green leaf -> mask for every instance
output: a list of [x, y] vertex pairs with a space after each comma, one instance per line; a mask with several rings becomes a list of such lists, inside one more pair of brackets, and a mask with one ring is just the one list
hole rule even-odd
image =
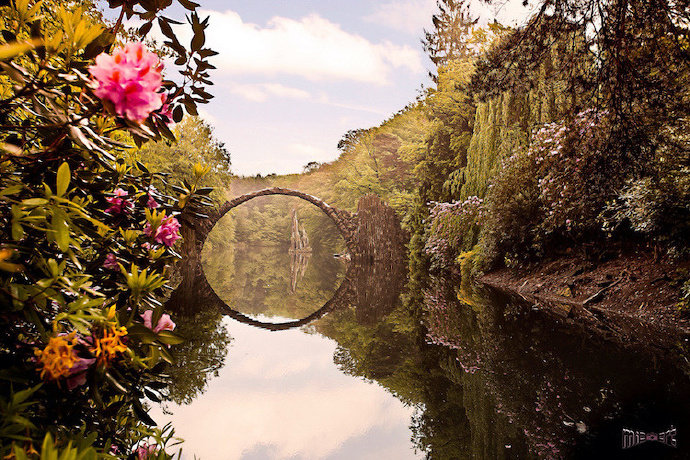
[[198, 7], [200, 6], [200, 5], [194, 2], [187, 0], [178, 0], [181, 5], [188, 10], [193, 11]]
[[214, 189], [214, 187], [203, 187], [196, 190], [195, 193], [201, 195], [209, 195]]
[[128, 336], [132, 337], [137, 338], [144, 344], [148, 344], [152, 343], [156, 341], [158, 337], [154, 332], [143, 325], [135, 323], [127, 327]]
[[173, 117], [173, 121], [177, 123], [181, 122], [183, 118], [183, 110], [181, 105], [176, 105], [172, 113]]
[[14, 458], [17, 460], [28, 460], [28, 458], [24, 449], [15, 445], [13, 448]]
[[6, 196], [15, 194], [19, 192], [23, 189], [23, 185], [15, 185], [7, 187], [6, 188], [0, 191], [0, 196]]
[[65, 219], [64, 213], [60, 212], [56, 212], [52, 220], [52, 229], [56, 232], [55, 239], [59, 249], [63, 252], [65, 252], [69, 249], [70, 237], [69, 227]]
[[199, 50], [204, 45], [205, 41], [205, 36], [204, 32], [196, 33], [193, 37], [190, 45], [192, 50]]
[[123, 394], [127, 394], [128, 392], [127, 388], [116, 379], [115, 378], [110, 372], [106, 372], [105, 375], [108, 381], [119, 391]]
[[41, 45], [43, 41], [40, 39], [34, 39], [24, 42], [18, 42], [10, 43], [0, 46], [0, 60], [10, 59], [25, 53], [34, 48]]
[[[47, 433], [44, 439], [41, 449], [42, 453], [41, 458], [41, 460], [44, 460], [44, 458], [50, 458], [48, 453], [52, 451], [53, 451], [54, 444], [50, 433]], [[57, 455], [54, 456], [57, 457]]]
[[20, 404], [27, 400], [30, 396], [38, 390], [43, 384], [39, 384], [35, 386], [18, 392], [14, 394], [12, 399], [14, 404]]
[[156, 426], [156, 423], [141, 406], [141, 404], [136, 400], [132, 406], [135, 413], [141, 422], [147, 425], [152, 426]]
[[165, 20], [159, 17], [158, 22], [158, 23], [162, 33], [167, 37], [171, 39], [175, 37], [174, 31], [172, 29], [169, 23]]
[[31, 198], [21, 201], [22, 205], [29, 206], [42, 206], [48, 203], [48, 200], [43, 198]]
[[158, 333], [158, 338], [161, 343], [168, 345], [176, 345], [184, 342], [185, 340], [181, 337], [169, 331], [162, 331]]
[[150, 21], [145, 23], [139, 28], [138, 34], [141, 36], [145, 36], [151, 30], [153, 23]]
[[144, 392], [148, 399], [149, 399], [155, 402], [159, 403], [161, 402], [161, 398], [155, 393], [148, 388], [144, 387]]
[[22, 225], [17, 221], [13, 221], [12, 224], [12, 239], [16, 241], [19, 241], [23, 239], [24, 235], [24, 231]]
[[61, 166], [59, 167], [57, 175], [57, 194], [62, 197], [66, 192], [69, 186], [71, 177], [71, 172], [69, 166], [67, 162], [63, 162]]

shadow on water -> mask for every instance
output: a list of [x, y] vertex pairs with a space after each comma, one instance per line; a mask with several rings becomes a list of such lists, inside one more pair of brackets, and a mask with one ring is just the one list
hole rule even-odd
[[[347, 264], [344, 275], [333, 275], [343, 267], [342, 262], [311, 257], [309, 265], [327, 264], [322, 271], [340, 282], [330, 298], [304, 317], [278, 323], [263, 321], [273, 311], [286, 311], [279, 305], [261, 305], [260, 315], [233, 308], [211, 288], [197, 256], [181, 266], [182, 281], [167, 303], [188, 334], [199, 336], [199, 324], [217, 321], [222, 315], [252, 326], [273, 331], [304, 327], [338, 343], [333, 362], [346, 375], [375, 382], [405, 404], [416, 409], [409, 423], [412, 447], [423, 457], [435, 459], [610, 458], [688, 458], [690, 439], [690, 387], [687, 376], [672, 362], [645, 350], [629, 350], [554, 321], [523, 301], [484, 287], [463, 285], [450, 274], [429, 279], [422, 297], [426, 314], [422, 321], [408, 313], [419, 309], [400, 301], [408, 269], [400, 247], [397, 253], [365, 262]], [[222, 366], [229, 338], [217, 334], [210, 345], [196, 342], [176, 357], [192, 367], [194, 360], [203, 360], [194, 368], [203, 376], [178, 388], [177, 400], [188, 402], [202, 392], [206, 379]], [[658, 433], [673, 427], [677, 429], [677, 449], [651, 440], [625, 450], [621, 447], [623, 428]], [[236, 265], [249, 254], [238, 249], [234, 255]], [[195, 347], [208, 351], [200, 359]]]

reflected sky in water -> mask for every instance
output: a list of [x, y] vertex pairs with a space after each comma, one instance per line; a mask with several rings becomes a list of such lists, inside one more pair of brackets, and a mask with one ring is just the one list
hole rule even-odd
[[409, 459], [420, 458], [411, 446], [409, 423], [415, 408], [406, 406], [378, 385], [343, 374], [332, 361], [337, 343], [318, 334], [299, 329], [271, 332], [226, 319], [225, 324], [234, 340], [228, 351], [227, 363], [217, 378], [211, 380], [207, 391], [188, 406], [167, 405], [173, 416], [163, 414], [159, 408], [154, 409], [154, 418], [161, 423], [173, 421], [178, 436], [184, 438], [183, 458], [190, 459], [195, 455], [204, 459], [377, 459], [382, 458]]

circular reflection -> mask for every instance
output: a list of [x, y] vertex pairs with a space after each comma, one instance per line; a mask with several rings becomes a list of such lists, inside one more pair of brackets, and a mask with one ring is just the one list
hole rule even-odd
[[228, 316], [240, 322], [261, 328], [273, 331], [283, 330], [300, 327], [320, 318], [329, 312], [340, 307], [347, 306], [351, 302], [353, 285], [352, 266], [350, 266], [343, 281], [330, 299], [320, 308], [309, 315], [299, 319], [283, 322], [267, 322], [261, 321], [233, 309], [219, 298], [218, 301], [222, 304], [220, 307], [221, 311]]
[[272, 323], [271, 317], [292, 327], [304, 323], [305, 318], [314, 318], [329, 307], [345, 275], [346, 265], [333, 256], [346, 250], [346, 245], [339, 230], [325, 213], [310, 204], [294, 198], [267, 196], [254, 199], [239, 207], [216, 225], [206, 241], [203, 252], [203, 275], [219, 299], [226, 304], [223, 310], [229, 316], [245, 322], [254, 322], [258, 325]]

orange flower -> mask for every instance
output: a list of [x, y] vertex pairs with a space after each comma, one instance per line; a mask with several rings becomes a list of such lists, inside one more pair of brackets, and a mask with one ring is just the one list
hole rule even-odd
[[78, 358], [72, 350], [77, 341], [75, 331], [67, 335], [61, 335], [51, 338], [46, 346], [43, 350], [35, 350], [35, 354], [42, 365], [41, 377], [45, 378], [47, 374], [49, 378], [56, 380], [62, 377], [66, 377], [70, 375], [70, 370], [74, 365]]
[[127, 346], [121, 341], [121, 337], [127, 336], [127, 331], [125, 327], [118, 327], [112, 324], [109, 324], [104, 328], [102, 337], [94, 337], [94, 344], [91, 350], [97, 358], [99, 362], [107, 364], [120, 353], [127, 351]]

